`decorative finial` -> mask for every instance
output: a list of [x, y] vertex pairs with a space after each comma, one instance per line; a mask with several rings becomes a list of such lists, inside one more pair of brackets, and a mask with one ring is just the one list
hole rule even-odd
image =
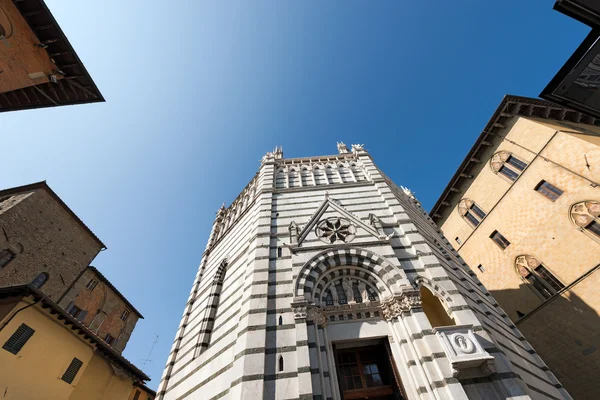
[[339, 154], [345, 154], [350, 153], [350, 152], [347, 146], [342, 142], [337, 142], [337, 147]]
[[400, 186], [400, 187], [406, 195], [410, 198], [414, 200], [416, 200], [415, 195], [414, 197], [414, 192], [412, 192], [409, 188], [402, 186]]
[[364, 144], [353, 144], [352, 147], [352, 151], [354, 152], [365, 151], [364, 146]]
[[277, 147], [277, 145], [273, 153], [275, 159], [282, 159], [283, 157], [283, 153], [282, 146]]

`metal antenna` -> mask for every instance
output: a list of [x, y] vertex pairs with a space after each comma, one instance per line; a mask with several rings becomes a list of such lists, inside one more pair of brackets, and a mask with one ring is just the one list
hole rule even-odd
[[154, 348], [158, 341], [159, 336], [155, 334], [155, 339], [148, 354], [146, 358], [142, 363], [142, 365], [146, 365], [148, 363], [153, 361], [149, 358]]

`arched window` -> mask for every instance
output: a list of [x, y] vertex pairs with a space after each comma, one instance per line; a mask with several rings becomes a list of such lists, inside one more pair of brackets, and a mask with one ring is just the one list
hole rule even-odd
[[353, 173], [357, 181], [362, 181], [366, 180], [365, 175], [362, 169], [363, 168], [358, 167], [355, 163], [352, 163], [350, 166], [351, 170]]
[[545, 299], [548, 299], [565, 287], [540, 261], [533, 257], [528, 255], [523, 255], [516, 258], [515, 264], [517, 272], [525, 282], [529, 285], [540, 295]]
[[421, 285], [420, 292], [423, 310], [427, 317], [432, 327], [450, 326], [455, 325], [455, 321], [449, 316], [445, 308], [438, 297], [431, 292], [427, 287]]
[[279, 326], [283, 325], [283, 320], [282, 316], [279, 316], [278, 325], [281, 325]]
[[276, 175], [275, 183], [275, 187], [278, 189], [281, 189], [286, 187], [286, 178], [283, 170], [279, 170]]
[[314, 176], [316, 185], [323, 185], [327, 184], [327, 181], [324, 172], [322, 168], [317, 166], [314, 170]]
[[42, 287], [48, 279], [48, 274], [44, 272], [42, 272], [32, 281], [31, 285], [38, 289]]
[[207, 307], [205, 308], [199, 332], [198, 340], [195, 351], [195, 357], [201, 355], [209, 346], [211, 341], [211, 337], [218, 308], [221, 291], [225, 277], [228, 264], [226, 260], [225, 260], [217, 267], [210, 290]]
[[339, 164], [338, 169], [342, 182], [346, 183], [347, 182], [353, 182], [354, 180], [352, 176], [349, 168], [342, 164]]
[[280, 355], [278, 365], [279, 363], [279, 372], [282, 372], [284, 369], [284, 362], [283, 357], [284, 356]]
[[327, 179], [330, 184], [339, 183], [340, 183], [339, 177], [336, 170], [330, 165], [327, 165], [326, 169], [326, 173]]
[[515, 181], [528, 164], [524, 162], [517, 158], [508, 151], [501, 151], [494, 154], [490, 161], [490, 165], [495, 174], [500, 174], [506, 178], [511, 181]]
[[486, 214], [473, 200], [464, 198], [460, 201], [457, 208], [459, 213], [468, 223], [476, 228], [486, 215]]
[[289, 180], [289, 187], [291, 188], [296, 187], [300, 187], [300, 182], [298, 174], [296, 170], [292, 169], [291, 169], [288, 176]]
[[312, 180], [310, 175], [310, 171], [305, 167], [303, 167], [301, 171], [301, 180], [302, 186], [307, 186], [312, 185]]
[[600, 201], [582, 201], [571, 206], [570, 213], [571, 221], [583, 231], [587, 235], [596, 241], [600, 241]]

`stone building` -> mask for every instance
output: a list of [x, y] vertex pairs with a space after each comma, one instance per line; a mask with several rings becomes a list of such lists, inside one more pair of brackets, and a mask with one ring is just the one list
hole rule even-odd
[[0, 192], [0, 287], [33, 283], [53, 300], [58, 302], [62, 296], [76, 281], [98, 253], [106, 247], [98, 238], [77, 216], [44, 181], [33, 184], [2, 190]]
[[101, 102], [105, 100], [43, 0], [0, 0], [0, 70], [2, 78], [0, 80], [0, 112], [97, 102]]
[[119, 353], [123, 351], [141, 314], [98, 269], [89, 265], [98, 253], [107, 248], [100, 240], [78, 217], [44, 181], [0, 191], [0, 287], [5, 287], [31, 284], [76, 318]]
[[59, 304], [118, 352], [121, 353], [124, 349], [138, 320], [143, 317], [139, 311], [110, 282], [103, 274], [94, 267], [87, 267], [77, 281], [69, 289], [60, 300]]
[[597, 375], [600, 370], [600, 301], [597, 295], [600, 279], [600, 130], [596, 119], [546, 101], [506, 95], [431, 211], [432, 217], [461, 256], [539, 353], [573, 397], [579, 399], [595, 398], [600, 391]]
[[351, 151], [340, 142], [337, 155], [285, 159], [280, 148], [264, 156], [258, 173], [228, 208], [222, 207], [217, 214], [157, 392], [157, 399], [477, 399], [567, 399], [571, 398], [485, 287], [461, 259], [409, 190], [395, 185], [378, 168], [362, 145], [353, 145]]

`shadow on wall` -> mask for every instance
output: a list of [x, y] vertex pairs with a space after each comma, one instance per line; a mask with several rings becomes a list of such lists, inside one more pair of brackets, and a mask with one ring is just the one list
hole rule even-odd
[[[599, 305], [591, 305], [583, 301], [577, 293], [583, 293], [594, 302], [598, 298], [594, 294], [600, 283], [600, 271], [587, 279], [569, 288], [564, 292], [555, 296], [523, 317], [516, 321], [517, 327], [529, 342], [574, 399], [589, 399], [596, 398], [600, 392], [600, 379], [598, 379], [600, 368], [600, 318], [596, 310]], [[531, 291], [524, 283], [519, 289], [510, 290], [490, 291], [494, 298], [502, 298], [506, 296], [519, 296], [523, 290]]]

